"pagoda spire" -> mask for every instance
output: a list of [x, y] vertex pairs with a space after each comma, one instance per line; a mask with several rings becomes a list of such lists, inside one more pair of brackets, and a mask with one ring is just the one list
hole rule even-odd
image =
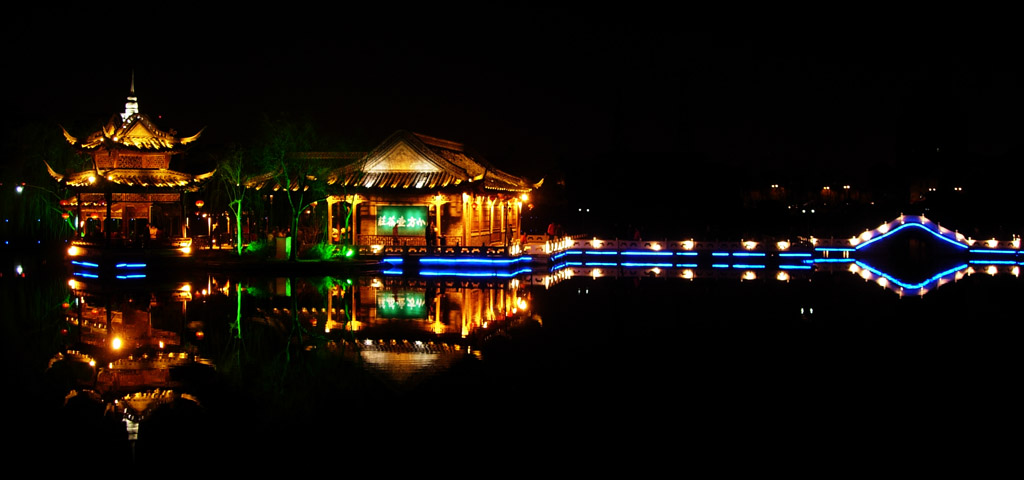
[[134, 84], [134, 70], [132, 70], [131, 79], [130, 90], [125, 107], [125, 112], [121, 114], [122, 121], [127, 120], [131, 115], [139, 113], [138, 100], [135, 93]]

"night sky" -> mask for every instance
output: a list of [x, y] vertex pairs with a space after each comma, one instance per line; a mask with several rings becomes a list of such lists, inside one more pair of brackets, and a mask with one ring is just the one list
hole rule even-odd
[[242, 143], [254, 132], [253, 120], [264, 113], [311, 119], [331, 145], [350, 150], [369, 150], [394, 130], [403, 129], [464, 142], [505, 170], [535, 178], [567, 179], [583, 191], [616, 185], [636, 192], [671, 189], [708, 172], [737, 174], [763, 182], [807, 178], [819, 181], [871, 183], [873, 176], [892, 168], [955, 171], [984, 162], [1019, 164], [1022, 100], [1017, 35], [998, 12], [770, 12], [685, 10], [685, 16], [643, 4], [616, 10], [538, 7], [504, 4], [434, 8], [391, 5], [385, 8], [349, 7], [329, 11], [216, 13], [162, 4], [162, 9], [119, 14], [95, 10], [38, 10], [6, 16], [3, 30], [8, 84], [3, 104], [6, 125], [28, 121], [65, 125], [105, 119], [121, 110], [133, 68], [142, 111], [157, 119], [158, 125], [187, 135], [205, 126], [204, 143]]

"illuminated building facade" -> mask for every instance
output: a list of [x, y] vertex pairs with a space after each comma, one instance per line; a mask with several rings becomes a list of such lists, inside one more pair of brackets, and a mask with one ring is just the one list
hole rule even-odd
[[[515, 248], [520, 243], [522, 206], [530, 191], [540, 185], [501, 171], [462, 144], [406, 131], [398, 131], [357, 161], [331, 172], [327, 181], [335, 193], [328, 200], [329, 207], [328, 223], [339, 235], [361, 246], [458, 246]], [[338, 218], [351, 212], [354, 231], [345, 231], [345, 221]]]
[[154, 246], [161, 245], [177, 247], [188, 244], [185, 216], [184, 193], [196, 191], [202, 183], [213, 175], [213, 171], [197, 175], [170, 170], [171, 158], [183, 152], [184, 147], [199, 138], [199, 133], [189, 137], [177, 137], [174, 131], [166, 132], [157, 128], [147, 115], [140, 113], [133, 82], [123, 113], [116, 114], [98, 131], [81, 140], [64, 131], [67, 142], [91, 158], [92, 168], [77, 172], [59, 173], [47, 164], [49, 174], [76, 194], [65, 206], [76, 216], [76, 243], [90, 245], [135, 246]]

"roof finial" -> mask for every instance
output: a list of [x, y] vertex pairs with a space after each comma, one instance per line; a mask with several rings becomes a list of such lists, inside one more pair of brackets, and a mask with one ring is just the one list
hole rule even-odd
[[130, 116], [139, 112], [139, 108], [137, 99], [134, 88], [134, 69], [132, 69], [130, 90], [125, 107], [125, 112], [121, 114], [122, 121], [127, 120]]

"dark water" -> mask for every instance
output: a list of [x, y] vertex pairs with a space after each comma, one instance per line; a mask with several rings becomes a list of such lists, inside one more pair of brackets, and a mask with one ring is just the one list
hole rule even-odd
[[[95, 461], [168, 466], [214, 458], [221, 468], [255, 470], [272, 465], [327, 464], [339, 469], [431, 465], [495, 473], [506, 463], [517, 466], [549, 463], [588, 469], [614, 464], [644, 469], [707, 453], [734, 459], [750, 453], [851, 454], [863, 447], [890, 455], [921, 449], [958, 450], [968, 437], [994, 454], [1004, 447], [983, 432], [1009, 421], [1003, 410], [1010, 402], [1019, 359], [1021, 281], [1008, 269], [975, 272], [918, 297], [902, 296], [846, 270], [797, 272], [781, 281], [777, 272], [691, 272], [614, 271], [601, 275], [537, 272], [513, 278], [434, 278], [375, 275], [285, 279], [180, 271], [158, 280], [68, 283], [72, 271], [63, 263], [31, 257], [7, 259], [2, 278], [4, 358], [8, 373], [5, 405], [23, 458], [82, 465]], [[187, 395], [151, 402], [132, 441], [122, 414], [127, 396], [156, 389]], [[110, 346], [116, 336], [123, 337], [121, 350]], [[14, 264], [22, 264], [25, 276], [15, 275]], [[69, 399], [68, 392], [92, 392]]]

